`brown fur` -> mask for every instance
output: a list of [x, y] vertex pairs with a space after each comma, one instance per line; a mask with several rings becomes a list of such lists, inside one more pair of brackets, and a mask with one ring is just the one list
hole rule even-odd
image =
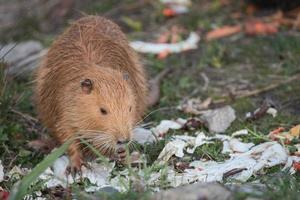
[[[145, 110], [147, 89], [144, 70], [138, 60], [137, 56], [128, 43], [127, 39], [118, 26], [109, 20], [96, 16], [87, 16], [73, 23], [52, 45], [37, 73], [37, 82], [35, 90], [35, 94], [38, 112], [40, 118], [44, 124], [60, 143], [62, 143], [78, 134], [91, 141], [103, 154], [108, 155], [111, 153], [117, 141], [130, 138], [131, 130], [141, 118]], [[77, 141], [72, 144], [69, 149], [69, 154], [73, 165], [77, 166], [82, 164], [81, 151]], [[93, 88], [90, 94], [84, 93], [81, 88], [80, 82], [88, 78], [92, 80]], [[100, 107], [106, 108], [108, 115], [102, 115], [100, 111]]]

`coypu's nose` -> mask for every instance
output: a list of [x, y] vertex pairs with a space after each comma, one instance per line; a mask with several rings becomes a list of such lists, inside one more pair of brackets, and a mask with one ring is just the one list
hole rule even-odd
[[119, 139], [118, 141], [117, 139], [117, 144], [120, 145], [126, 144], [130, 141], [127, 139]]

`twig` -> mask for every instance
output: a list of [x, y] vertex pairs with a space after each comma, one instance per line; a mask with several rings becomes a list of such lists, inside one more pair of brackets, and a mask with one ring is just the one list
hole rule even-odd
[[247, 170], [247, 168], [237, 168], [233, 169], [229, 171], [224, 173], [223, 175], [223, 179], [225, 179], [236, 174], [241, 172], [245, 170]]
[[10, 111], [16, 114], [17, 114], [22, 117], [26, 120], [30, 122], [38, 123], [38, 120], [35, 118], [27, 114], [25, 114], [12, 108], [9, 110], [12, 110]]
[[300, 78], [300, 74], [297, 74], [291, 77], [286, 80], [276, 83], [270, 85], [263, 88], [254, 90], [252, 91], [246, 92], [238, 96], [238, 98], [242, 98], [246, 97], [253, 96], [269, 91], [281, 86], [292, 82], [296, 80], [299, 80]]
[[[300, 80], [300, 73], [299, 73], [285, 80], [275, 83], [272, 84], [268, 86], [258, 89], [257, 89], [250, 91], [244, 92], [240, 94], [232, 94], [234, 98], [234, 99], [238, 99], [247, 97], [256, 96], [262, 93], [264, 93], [279, 87], [286, 84], [290, 83], [297, 80]], [[227, 95], [224, 95], [222, 99], [219, 99], [213, 102], [216, 104], [218, 104], [226, 102], [226, 99], [223, 98], [228, 97]]]
[[210, 82], [209, 79], [205, 73], [201, 73], [201, 76], [204, 80], [204, 85], [202, 89], [204, 91], [206, 91], [208, 89], [209, 83]]

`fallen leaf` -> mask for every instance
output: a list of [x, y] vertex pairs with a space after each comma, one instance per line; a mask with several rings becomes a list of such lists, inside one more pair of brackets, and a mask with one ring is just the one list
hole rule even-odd
[[256, 5], [252, 4], [248, 4], [246, 8], [246, 13], [249, 15], [253, 15], [258, 9]]
[[299, 137], [300, 133], [300, 124], [290, 129], [289, 133], [293, 136], [295, 137]]
[[170, 54], [169, 51], [165, 50], [165, 51], [160, 52], [157, 57], [158, 59], [163, 60], [164, 59]]
[[250, 112], [246, 114], [246, 120], [251, 121], [257, 120], [263, 117], [268, 113], [272, 115], [274, 117], [276, 117], [277, 113], [277, 110], [271, 107], [272, 106], [270, 102], [266, 100], [265, 100], [260, 107], [253, 112]]
[[188, 119], [187, 121], [182, 128], [182, 129], [187, 130], [192, 130], [197, 129], [203, 127], [204, 123], [201, 119], [197, 118], [190, 118], [192, 119]]
[[267, 35], [274, 34], [278, 32], [278, 24], [277, 22], [273, 22], [267, 23], [261, 21], [255, 20], [251, 21], [249, 21], [245, 23], [245, 33], [249, 35]]
[[169, 33], [168, 31], [163, 33], [158, 37], [157, 42], [158, 43], [167, 43], [169, 41], [170, 35], [170, 31]]
[[293, 168], [297, 171], [300, 171], [300, 163], [298, 162], [294, 162], [293, 164]]
[[286, 129], [283, 127], [279, 127], [277, 128], [269, 133], [269, 134], [274, 135], [278, 134], [284, 131]]
[[163, 15], [167, 17], [172, 17], [176, 15], [176, 11], [170, 8], [167, 8], [163, 9]]
[[215, 29], [211, 31], [206, 34], [206, 41], [209, 41], [226, 37], [239, 33], [242, 29], [240, 25], [237, 25], [233, 26], [224, 26], [220, 28]]
[[163, 15], [167, 17], [172, 17], [176, 15], [176, 11], [170, 8], [167, 8], [163, 9]]
[[0, 199], [3, 200], [8, 200], [9, 195], [10, 193], [8, 191], [4, 190], [0, 187]]
[[181, 103], [178, 107], [178, 109], [186, 113], [191, 114], [198, 115], [202, 113], [203, 111], [208, 109], [212, 102], [212, 98], [208, 98], [203, 101], [199, 98], [193, 98], [186, 100]]

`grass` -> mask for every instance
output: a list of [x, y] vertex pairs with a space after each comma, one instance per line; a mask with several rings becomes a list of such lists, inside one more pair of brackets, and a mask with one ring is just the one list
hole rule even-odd
[[12, 190], [11, 194], [10, 195], [9, 200], [22, 199], [23, 199], [26, 194], [28, 194], [28, 189], [32, 183], [33, 184], [36, 181], [40, 174], [41, 174], [49, 167], [53, 164], [55, 160], [64, 154], [68, 147], [71, 141], [68, 141], [60, 147], [47, 156], [47, 157], [34, 168], [33, 168], [31, 172], [24, 177], [22, 178], [21, 182], [18, 182]]
[[[161, 120], [181, 117], [186, 118], [192, 116], [180, 112], [173, 108], [183, 99], [188, 97], [197, 89], [195, 96], [199, 96], [204, 99], [209, 96], [217, 99], [232, 89], [250, 89], [261, 88], [279, 80], [285, 79], [299, 72], [300, 56], [300, 41], [298, 36], [285, 30], [273, 36], [247, 37], [242, 34], [232, 37], [210, 42], [200, 41], [198, 49], [180, 54], [170, 55], [166, 60], [160, 60], [152, 55], [141, 55], [150, 78], [166, 67], [170, 67], [174, 70], [165, 79], [161, 85], [162, 96], [159, 104], [150, 110], [158, 110], [146, 118], [146, 122], [153, 122], [157, 123]], [[43, 161], [45, 155], [32, 151], [26, 147], [27, 142], [38, 137], [40, 132], [30, 129], [26, 120], [11, 110], [15, 110], [35, 116], [34, 105], [31, 98], [32, 94], [30, 80], [8, 79], [3, 74], [4, 65], [2, 60], [0, 64], [1, 69], [0, 80], [0, 158], [4, 164], [5, 171], [9, 171], [15, 165], [31, 168]], [[225, 133], [230, 135], [235, 131], [246, 128], [250, 130], [251, 134], [242, 137], [243, 142], [252, 142], [256, 144], [263, 142], [270, 131], [280, 126], [288, 128], [299, 123], [300, 109], [300, 85], [298, 80], [288, 85], [283, 85], [269, 92], [254, 97], [238, 99], [230, 103], [237, 113], [238, 118]], [[161, 15], [162, 4], [150, 3], [134, 11], [111, 12], [111, 17], [120, 24], [131, 40], [154, 38], [161, 26], [167, 27], [175, 24], [186, 28], [187, 32], [196, 30], [202, 35], [215, 27], [239, 22], [238, 20], [230, 18], [230, 13], [235, 12], [244, 7], [240, 3], [224, 7], [217, 1], [195, 0], [189, 14], [168, 20]], [[299, 195], [300, 174], [288, 175], [280, 172], [282, 166], [278, 168], [272, 168], [259, 177], [252, 177], [250, 181], [260, 181], [266, 188], [261, 195], [255, 196], [251, 193], [235, 191], [235, 199], [244, 199], [254, 197], [260, 199], [297, 199]], [[148, 164], [143, 170], [147, 178], [152, 172], [162, 170], [161, 188], [168, 188], [164, 172], [165, 167], [153, 165], [155, 160], [169, 138], [153, 144], [138, 147], [139, 151], [145, 153]], [[256, 121], [251, 122], [245, 121], [245, 113], [256, 110], [266, 97], [273, 100], [279, 112], [277, 117], [266, 116]], [[227, 155], [220, 154], [222, 147], [221, 143], [217, 142], [197, 148], [191, 159], [204, 158], [220, 161], [227, 159]], [[30, 21], [20, 21], [19, 31], [11, 35], [7, 34], [2, 40], [9, 41], [13, 39], [18, 40], [23, 40], [34, 37], [38, 31], [35, 20]], [[106, 0], [100, 3], [95, 2], [82, 9], [89, 14], [108, 12], [131, 1], [122, 2]], [[130, 184], [130, 190], [125, 193], [107, 194], [109, 193], [94, 194], [104, 199], [146, 199], [151, 191], [143, 193], [136, 192], [134, 186]], [[11, 189], [17, 180], [9, 180], [0, 183], [0, 186], [7, 190]], [[202, 90], [204, 83], [201, 73], [206, 74], [209, 78], [209, 86], [207, 90]], [[52, 39], [52, 35], [39, 38], [47, 46]], [[86, 198], [86, 193], [78, 193], [78, 197]], [[174, 131], [169, 134], [184, 134], [180, 131]], [[41, 189], [41, 185], [37, 185], [35, 189]], [[24, 189], [29, 186], [29, 183], [20, 189]], [[22, 30], [26, 33], [22, 39]], [[81, 188], [80, 184], [72, 187]], [[195, 132], [190, 130], [189, 134]]]

